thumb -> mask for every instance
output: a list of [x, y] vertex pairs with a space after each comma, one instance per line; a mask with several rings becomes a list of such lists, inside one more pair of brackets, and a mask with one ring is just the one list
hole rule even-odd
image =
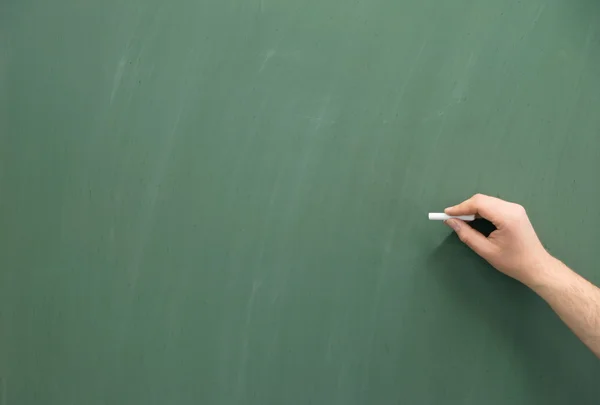
[[454, 219], [450, 219], [444, 222], [456, 232], [460, 240], [468, 246], [479, 255], [486, 259], [491, 250], [492, 244], [485, 236], [471, 227], [462, 220]]

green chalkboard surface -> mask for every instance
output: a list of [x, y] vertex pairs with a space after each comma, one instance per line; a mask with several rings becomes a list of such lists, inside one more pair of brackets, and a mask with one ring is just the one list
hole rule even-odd
[[600, 364], [534, 293], [494, 271], [464, 246], [441, 224], [428, 221], [426, 214], [481, 192], [524, 203], [546, 247], [596, 284], [600, 282], [598, 255], [600, 209], [600, 2], [592, 0], [350, 0], [86, 0], [0, 1], [0, 405], [33, 404], [595, 404], [600, 403]]

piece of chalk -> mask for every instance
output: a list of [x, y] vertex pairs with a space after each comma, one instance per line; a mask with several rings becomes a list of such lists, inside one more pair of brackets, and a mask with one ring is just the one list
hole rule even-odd
[[475, 215], [452, 216], [443, 213], [430, 213], [428, 214], [429, 220], [442, 220], [442, 221], [454, 218], [459, 219], [465, 221], [471, 221], [475, 220]]

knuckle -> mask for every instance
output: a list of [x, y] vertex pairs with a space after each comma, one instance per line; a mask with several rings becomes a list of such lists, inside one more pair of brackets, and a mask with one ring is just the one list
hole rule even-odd
[[520, 216], [526, 215], [526, 208], [519, 204], [515, 204], [515, 213]]

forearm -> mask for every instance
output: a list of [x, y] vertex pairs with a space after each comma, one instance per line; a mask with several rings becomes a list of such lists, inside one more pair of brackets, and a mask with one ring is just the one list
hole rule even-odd
[[600, 358], [600, 289], [578, 275], [557, 259], [550, 257], [543, 271], [527, 285], [546, 301], [569, 328]]

